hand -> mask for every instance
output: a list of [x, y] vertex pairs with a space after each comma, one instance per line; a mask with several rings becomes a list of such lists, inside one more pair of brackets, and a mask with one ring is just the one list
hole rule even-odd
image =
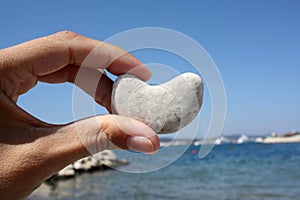
[[[12, 47], [0, 51], [0, 161], [0, 199], [20, 199], [25, 198], [45, 180], [67, 165], [83, 157], [90, 155], [90, 151], [99, 151], [116, 148], [127, 149], [150, 153], [159, 150], [159, 140], [154, 131], [144, 124], [129, 118], [113, 115], [105, 115], [93, 117], [64, 125], [54, 125], [43, 122], [30, 115], [16, 105], [18, 97], [34, 87], [38, 81], [53, 83], [71, 82], [76, 84], [88, 93], [90, 93], [88, 85], [94, 79], [88, 79], [84, 81], [75, 81], [78, 70], [83, 70], [86, 76], [101, 77], [94, 97], [96, 101], [111, 111], [110, 97], [113, 83], [99, 68], [105, 69], [116, 75], [122, 74], [127, 72], [132, 73], [144, 80], [150, 79], [151, 74], [149, 69], [133, 56], [121, 48], [105, 43], [90, 39], [68, 31], [64, 31]], [[97, 48], [93, 55], [97, 63], [85, 63], [84, 67], [80, 68], [85, 58], [96, 46]]]

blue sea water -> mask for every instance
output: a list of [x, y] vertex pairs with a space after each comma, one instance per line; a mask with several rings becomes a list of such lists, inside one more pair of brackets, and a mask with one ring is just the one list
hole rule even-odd
[[[52, 186], [44, 184], [37, 191], [30, 199], [50, 199], [63, 200], [78, 199], [82, 200], [111, 199], [184, 199], [199, 200], [203, 199], [224, 200], [230, 200], [247, 199], [251, 200], [262, 199], [272, 200], [275, 199], [290, 200], [300, 199], [300, 144], [270, 144], [246, 143], [244, 144], [224, 144], [215, 146], [213, 150], [208, 156], [203, 159], [199, 160], [198, 155], [199, 147], [191, 146], [187, 150], [181, 157], [170, 165], [162, 169], [153, 172], [138, 174], [127, 173], [114, 170], [110, 170], [88, 174], [83, 174], [72, 179], [57, 182], [57, 184]], [[134, 165], [133, 162], [138, 162], [138, 167], [142, 169], [144, 167], [146, 168], [160, 160], [166, 160], [167, 154], [161, 155], [148, 155], [144, 159], [126, 158], [132, 163], [123, 167], [122, 170], [130, 169]], [[183, 148], [179, 146], [168, 147], [170, 156]], [[118, 152], [119, 156], [122, 156], [122, 152]]]

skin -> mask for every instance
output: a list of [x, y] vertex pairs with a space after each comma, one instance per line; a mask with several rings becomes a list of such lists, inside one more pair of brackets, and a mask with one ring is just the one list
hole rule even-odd
[[0, 173], [0, 199], [26, 199], [41, 183], [67, 165], [93, 153], [107, 149], [129, 149], [146, 153], [156, 152], [159, 148], [159, 141], [155, 132], [145, 124], [129, 118], [113, 115], [102, 115], [89, 118], [63, 125], [48, 124], [32, 116], [16, 105], [19, 96], [25, 93], [35, 86], [38, 81], [50, 83], [58, 83], [69, 82], [75, 84], [90, 94], [89, 88], [83, 83], [76, 81], [76, 76], [84, 60], [96, 46], [95, 59], [98, 63], [85, 63], [86, 69], [93, 74], [99, 74], [100, 79], [94, 96], [94, 100], [111, 111], [110, 96], [113, 82], [107, 76], [97, 69], [104, 69], [116, 75], [131, 73], [146, 81], [152, 75], [148, 68], [132, 55], [118, 47], [82, 36], [69, 31], [63, 31], [55, 34], [20, 44], [0, 51]]

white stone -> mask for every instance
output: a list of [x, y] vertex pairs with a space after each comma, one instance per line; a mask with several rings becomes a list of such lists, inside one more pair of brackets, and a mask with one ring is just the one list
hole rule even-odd
[[75, 176], [75, 170], [73, 168], [72, 164], [71, 164], [67, 166], [63, 169], [59, 171], [57, 175], [61, 177], [71, 177]]
[[93, 168], [94, 167], [98, 167], [99, 165], [99, 161], [92, 157], [93, 156], [90, 156], [83, 158], [75, 162], [74, 161], [73, 167], [75, 170], [80, 171], [80, 170], [87, 171]]
[[198, 114], [202, 104], [203, 94], [203, 86], [202, 79], [197, 75], [193, 73], [184, 73], [163, 84], [151, 86], [134, 76], [129, 74], [126, 74], [118, 77], [113, 86], [112, 99], [112, 105], [114, 113], [124, 116], [130, 117], [145, 123], [157, 133], [170, 133], [175, 132], [190, 123]]
[[100, 164], [105, 165], [110, 167], [114, 167], [118, 165], [118, 159], [116, 155], [113, 151], [109, 150], [105, 150], [101, 152], [99, 152], [97, 153], [92, 156], [100, 162]]

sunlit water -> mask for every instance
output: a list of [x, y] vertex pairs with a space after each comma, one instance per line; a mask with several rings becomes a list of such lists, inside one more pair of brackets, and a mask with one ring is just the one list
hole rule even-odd
[[[53, 199], [62, 200], [79, 199], [83, 200], [108, 199], [191, 199], [199, 200], [200, 199], [232, 200], [237, 199], [280, 199], [284, 200], [291, 199], [299, 199], [300, 195], [300, 144], [261, 144], [250, 143], [246, 144], [225, 144], [216, 146], [210, 154], [205, 158], [199, 161], [197, 152], [200, 148], [194, 146], [190, 147], [183, 156], [171, 165], [163, 169], [157, 171], [144, 174], [133, 174], [110, 170], [88, 174], [82, 174], [73, 179], [60, 181], [55, 185], [51, 186], [44, 184], [28, 199]], [[154, 163], [152, 159], [160, 159], [165, 160], [167, 155], [161, 156], [147, 156], [147, 159], [133, 160], [127, 159], [132, 162], [139, 162], [138, 168], [148, 167], [152, 163]], [[173, 148], [171, 152], [180, 151], [182, 147], [168, 147]], [[124, 170], [133, 166], [129, 164], [122, 169]]]

